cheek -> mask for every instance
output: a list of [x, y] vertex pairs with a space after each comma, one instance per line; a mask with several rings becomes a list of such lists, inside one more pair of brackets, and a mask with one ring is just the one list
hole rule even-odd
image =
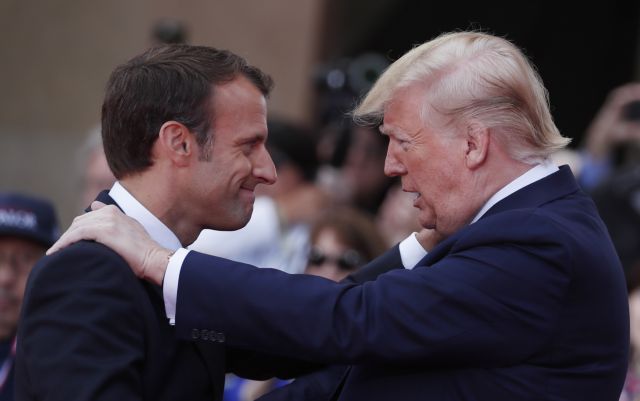
[[424, 182], [427, 186], [433, 186], [435, 191], [442, 192], [448, 192], [457, 187], [459, 178], [460, 172], [455, 160], [444, 158], [432, 158], [424, 161], [423, 164], [424, 168], [422, 169]]
[[228, 181], [232, 183], [236, 181], [245, 179], [246, 177], [251, 175], [253, 167], [252, 160], [243, 155], [242, 156], [238, 156], [232, 159], [228, 159], [226, 165], [220, 165], [219, 168], [220, 171], [226, 171], [228, 177]]

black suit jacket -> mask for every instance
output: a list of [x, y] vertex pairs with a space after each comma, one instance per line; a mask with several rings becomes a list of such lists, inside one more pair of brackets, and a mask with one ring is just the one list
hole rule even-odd
[[[96, 242], [82, 241], [43, 259], [33, 269], [27, 285], [19, 329], [16, 365], [16, 399], [20, 401], [35, 400], [87, 401], [106, 400], [126, 401], [133, 400], [218, 400], [222, 398], [225, 372], [230, 371], [246, 377], [265, 378], [276, 373], [287, 375], [266, 357], [259, 358], [254, 354], [225, 348], [222, 337], [208, 336], [208, 340], [196, 344], [175, 339], [174, 328], [167, 322], [161, 288], [138, 279], [123, 259], [110, 249]], [[105, 191], [98, 198], [102, 203], [115, 204]]]

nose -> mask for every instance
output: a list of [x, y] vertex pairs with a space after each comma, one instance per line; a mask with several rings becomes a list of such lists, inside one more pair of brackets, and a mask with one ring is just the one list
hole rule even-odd
[[255, 161], [253, 171], [253, 175], [262, 183], [267, 185], [271, 185], [275, 183], [277, 179], [277, 175], [275, 166], [273, 161], [270, 155], [264, 146], [259, 153]]
[[384, 167], [384, 174], [390, 177], [400, 176], [406, 174], [406, 169], [402, 163], [398, 159], [395, 155], [396, 154], [395, 145], [390, 142], [387, 151]]

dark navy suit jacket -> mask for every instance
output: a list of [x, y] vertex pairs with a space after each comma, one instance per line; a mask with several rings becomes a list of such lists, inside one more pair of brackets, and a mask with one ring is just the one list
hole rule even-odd
[[[202, 329], [223, 333], [228, 344], [322, 363], [351, 365], [335, 396], [340, 401], [413, 400], [547, 400], [616, 401], [625, 378], [629, 339], [628, 306], [623, 271], [605, 228], [591, 200], [580, 191], [568, 167], [564, 166], [559, 171], [520, 190], [496, 204], [479, 221], [460, 230], [431, 251], [413, 270], [394, 269], [365, 284], [335, 283], [315, 276], [289, 275], [270, 269], [260, 269], [191, 251], [182, 266], [177, 299], [177, 334], [186, 340]], [[385, 268], [400, 267], [396, 249], [384, 257], [396, 263]], [[307, 399], [328, 399], [330, 394], [308, 395]]]
[[[167, 321], [161, 288], [138, 279], [123, 259], [108, 248], [95, 242], [82, 241], [43, 259], [34, 268], [28, 280], [19, 327], [16, 365], [16, 400], [58, 400], [63, 401], [86, 400], [111, 400], [115, 401], [144, 400], [206, 401], [222, 399], [225, 372], [232, 371], [243, 376], [262, 378], [278, 373], [276, 365], [268, 361], [262, 365], [255, 354], [225, 347], [223, 337], [211, 336], [199, 343], [176, 340], [174, 328]], [[113, 205], [113, 200], [104, 191], [97, 199]], [[259, 370], [261, 366], [269, 366], [265, 371]]]

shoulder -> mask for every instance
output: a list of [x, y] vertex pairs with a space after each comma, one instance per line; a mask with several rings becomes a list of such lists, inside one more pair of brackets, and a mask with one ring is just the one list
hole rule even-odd
[[34, 267], [29, 278], [29, 287], [36, 286], [48, 286], [53, 282], [63, 282], [67, 285], [83, 282], [93, 282], [113, 287], [130, 285], [138, 280], [125, 261], [115, 252], [103, 245], [92, 241], [81, 241], [51, 255], [43, 257]]
[[508, 239], [534, 241], [540, 240], [545, 242], [554, 241], [564, 241], [572, 237], [577, 230], [591, 230], [598, 234], [604, 234], [604, 227], [591, 200], [583, 194], [577, 194], [573, 196], [557, 199], [539, 206], [508, 209], [482, 218], [467, 228], [465, 235], [470, 236], [481, 236], [488, 240], [496, 238], [500, 240]]
[[508, 210], [488, 216], [469, 226], [459, 233], [459, 237], [452, 248], [453, 253], [473, 250], [493, 255], [499, 254], [503, 257], [517, 257], [521, 259], [532, 259], [566, 267], [574, 265], [578, 261], [591, 264], [591, 259], [612, 261], [616, 259], [606, 228], [595, 210], [591, 208], [591, 202], [581, 199], [576, 202], [557, 202], [539, 207]]

